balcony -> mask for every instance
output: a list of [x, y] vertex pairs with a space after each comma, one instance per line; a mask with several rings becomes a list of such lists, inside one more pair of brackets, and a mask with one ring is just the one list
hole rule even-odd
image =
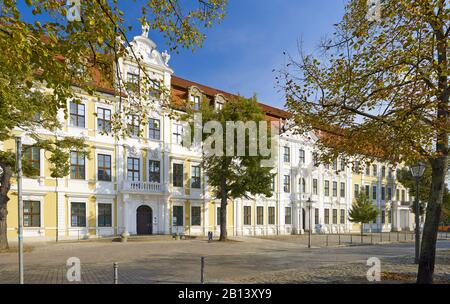
[[144, 182], [136, 181], [124, 181], [123, 184], [122, 190], [127, 192], [142, 193], [160, 193], [162, 190], [161, 184], [159, 183]]

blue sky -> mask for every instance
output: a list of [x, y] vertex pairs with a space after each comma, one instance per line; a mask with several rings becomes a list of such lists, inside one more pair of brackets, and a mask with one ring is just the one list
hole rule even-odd
[[[207, 37], [202, 48], [198, 49], [194, 52], [187, 50], [181, 50], [179, 54], [173, 53], [169, 64], [178, 76], [233, 93], [238, 93], [248, 97], [256, 93], [259, 101], [278, 107], [284, 107], [283, 95], [275, 85], [275, 78], [277, 74], [272, 71], [282, 68], [286, 60], [283, 51], [295, 55], [297, 51], [297, 41], [301, 38], [305, 49], [309, 52], [317, 51], [317, 46], [323, 36], [330, 35], [333, 31], [333, 25], [339, 21], [343, 14], [345, 0], [229, 0], [226, 18], [219, 24], [206, 31]], [[128, 0], [119, 3], [125, 12], [126, 21], [135, 27], [129, 36], [141, 34], [141, 28], [137, 20], [140, 15], [140, 4], [142, 0], [136, 2]], [[159, 51], [167, 49], [161, 34], [151, 31], [149, 37], [157, 43]], [[34, 18], [25, 8], [24, 4], [19, 1], [23, 14], [24, 19]]]
[[[277, 107], [284, 107], [283, 96], [275, 86], [275, 74], [272, 69], [280, 69], [286, 61], [283, 51], [293, 54], [297, 54], [297, 41], [301, 38], [306, 49], [311, 52], [316, 51], [321, 38], [332, 33], [334, 24], [338, 22], [343, 14], [344, 0], [230, 0], [227, 10], [227, 15], [221, 24], [207, 31], [207, 39], [202, 48], [193, 53], [189, 51], [182, 51], [178, 54], [173, 54], [170, 63], [176, 75], [233, 93], [239, 93], [245, 96], [250, 96], [256, 93], [260, 101]], [[160, 49], [164, 49], [164, 42], [157, 37], [153, 37]]]

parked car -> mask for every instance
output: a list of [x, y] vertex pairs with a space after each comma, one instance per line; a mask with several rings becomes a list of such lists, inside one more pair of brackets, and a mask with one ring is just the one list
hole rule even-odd
[[448, 225], [440, 225], [438, 229], [438, 231], [443, 232], [450, 232], [450, 224]]

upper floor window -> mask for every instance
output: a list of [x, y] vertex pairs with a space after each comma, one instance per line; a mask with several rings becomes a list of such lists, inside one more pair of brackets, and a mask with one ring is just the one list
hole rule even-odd
[[24, 144], [23, 149], [23, 159], [29, 163], [33, 170], [33, 174], [32, 175], [36, 174], [40, 174], [40, 149], [37, 147], [29, 146], [25, 146]]
[[318, 181], [317, 179], [313, 179], [313, 194], [316, 195], [318, 194]]
[[332, 184], [333, 186], [333, 197], [337, 197], [337, 182], [334, 181]]
[[182, 145], [183, 143], [183, 127], [181, 124], [175, 123], [173, 126], [173, 142], [177, 144]]
[[386, 195], [385, 190], [386, 192], [385, 188], [386, 189], [383, 185], [381, 188], [381, 200], [385, 201], [384, 200], [386, 199]]
[[198, 189], [201, 188], [201, 170], [200, 166], [192, 166], [191, 179], [191, 187], [194, 188]]
[[333, 170], [336, 171], [337, 171], [338, 165], [338, 160], [336, 159], [334, 160], [333, 161]]
[[149, 118], [149, 138], [151, 139], [160, 140], [160, 120], [158, 119]]
[[110, 155], [98, 154], [98, 170], [97, 177], [98, 175], [98, 180], [103, 181], [111, 181], [111, 157]]
[[111, 132], [111, 110], [99, 107], [97, 110], [97, 127], [98, 131], [102, 132], [107, 133]]
[[375, 163], [373, 166], [373, 176], [377, 176], [377, 166]]
[[150, 96], [155, 97], [157, 97], [161, 92], [160, 82], [156, 80], [151, 79], [150, 82]]
[[330, 194], [330, 184], [328, 183], [331, 183], [327, 180], [326, 179], [324, 186], [324, 194], [325, 196], [329, 196]]
[[354, 194], [356, 199], [359, 195], [359, 190], [360, 192], [359, 185], [360, 184], [355, 184], [354, 187]]
[[128, 157], [127, 160], [127, 180], [130, 181], [140, 181], [140, 159], [138, 158]]
[[149, 182], [156, 183], [160, 183], [160, 161], [150, 160], [149, 161]]
[[284, 182], [283, 180], [284, 188], [284, 192], [286, 193], [290, 193], [290, 175], [284, 175]]
[[359, 172], [360, 168], [360, 163], [359, 161], [355, 161], [353, 165], [353, 171], [355, 172]]
[[286, 146], [284, 148], [284, 162], [290, 162], [290, 148]]
[[388, 200], [392, 200], [392, 189], [393, 188], [389, 187], [387, 189], [387, 196]]
[[388, 173], [388, 177], [391, 178], [393, 177], [393, 169], [390, 167], [389, 166]]
[[376, 186], [372, 186], [373, 198], [373, 200], [376, 200], [377, 198], [377, 187]]
[[304, 193], [306, 189], [306, 182], [304, 178], [299, 178], [299, 191], [300, 193]]
[[383, 178], [386, 176], [386, 167], [384, 166], [382, 166], [381, 170], [381, 174]]
[[366, 175], [370, 175], [370, 166], [368, 165], [366, 165], [365, 169], [365, 173]]
[[140, 130], [140, 120], [138, 115], [136, 115], [132, 114], [128, 116], [128, 131], [131, 136], [139, 136]]
[[221, 102], [216, 102], [215, 107], [215, 109], [219, 111], [223, 110], [224, 104]]
[[173, 166], [173, 186], [182, 188], [183, 186], [183, 164], [174, 163]]
[[313, 165], [317, 167], [319, 165], [318, 154], [319, 153], [315, 152], [313, 154]]
[[128, 89], [134, 92], [137, 92], [139, 89], [139, 75], [137, 74], [132, 73], [128, 72], [127, 74], [127, 78], [126, 85]]
[[200, 108], [200, 96], [192, 96], [191, 99], [192, 105], [192, 109], [195, 110], [199, 110]]
[[301, 164], [304, 164], [305, 162], [305, 150], [301, 149], [299, 151], [299, 160]]
[[368, 199], [370, 195], [370, 185], [366, 185], [365, 188], [365, 193], [367, 197]]
[[340, 170], [344, 172], [345, 170], [345, 162], [346, 161], [342, 160], [340, 162]]
[[345, 197], [345, 184], [346, 183], [342, 182], [340, 184], [340, 197], [343, 197], [341, 198]]
[[84, 153], [80, 152], [79, 152], [74, 151], [70, 152], [70, 178], [73, 179], [85, 179], [85, 157]]
[[72, 126], [84, 128], [85, 126], [85, 105], [80, 103], [70, 102], [70, 126]]

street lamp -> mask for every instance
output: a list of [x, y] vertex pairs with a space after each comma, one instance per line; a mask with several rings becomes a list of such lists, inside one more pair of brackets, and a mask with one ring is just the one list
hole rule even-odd
[[312, 202], [311, 198], [308, 198], [307, 203], [309, 207], [309, 231], [308, 244], [308, 248], [311, 248], [311, 242], [312, 226], [312, 218], [311, 214], [312, 208]]
[[416, 180], [416, 185], [415, 208], [415, 243], [415, 263], [417, 264], [419, 263], [420, 249], [420, 225], [419, 202], [419, 182], [421, 178], [422, 177], [426, 167], [424, 163], [420, 162], [418, 162], [418, 163], [410, 168], [411, 173], [412, 175]]

